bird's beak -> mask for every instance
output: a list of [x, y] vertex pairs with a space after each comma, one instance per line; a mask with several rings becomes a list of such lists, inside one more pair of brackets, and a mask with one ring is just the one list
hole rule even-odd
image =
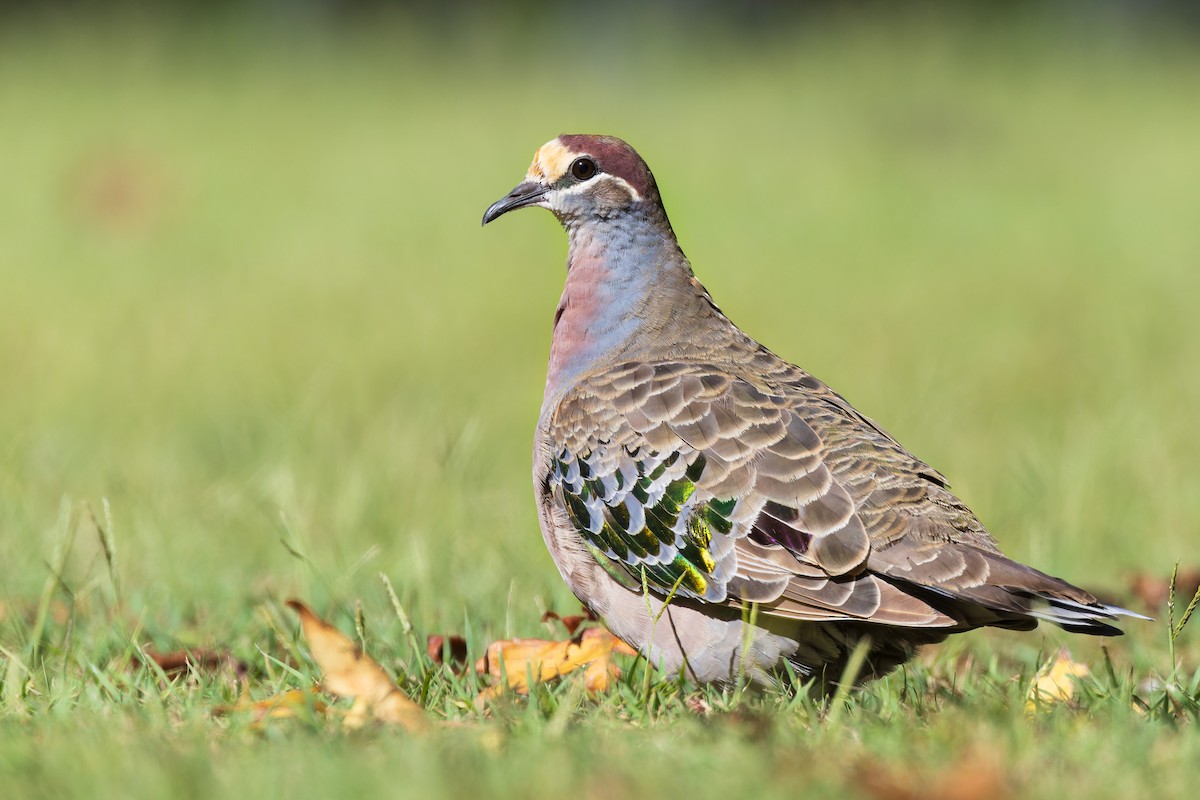
[[524, 207], [537, 204], [550, 188], [544, 184], [533, 181], [526, 181], [514, 188], [508, 195], [494, 203], [486, 210], [483, 216], [482, 224], [485, 225], [507, 212]]

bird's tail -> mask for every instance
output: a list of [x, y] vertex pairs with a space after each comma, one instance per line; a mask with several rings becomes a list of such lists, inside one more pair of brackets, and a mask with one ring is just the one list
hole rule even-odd
[[1113, 624], [1121, 616], [1147, 620], [1151, 618], [1125, 608], [1102, 602], [1092, 594], [1068, 582], [1007, 558], [1003, 555], [962, 544], [952, 546], [969, 568], [940, 580], [921, 580], [933, 575], [923, 575], [920, 570], [887, 570], [884, 575], [905, 585], [906, 590], [919, 595], [936, 608], [961, 621], [963, 629], [985, 626], [993, 626], [1024, 630], [1033, 629], [1040, 620], [1051, 623], [1071, 632], [1105, 636], [1121, 635], [1122, 631]]

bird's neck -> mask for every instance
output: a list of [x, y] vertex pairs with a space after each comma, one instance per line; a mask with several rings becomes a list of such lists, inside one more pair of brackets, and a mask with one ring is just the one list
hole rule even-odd
[[693, 334], [695, 323], [711, 311], [695, 278], [668, 225], [642, 219], [627, 220], [599, 220], [584, 224], [566, 224], [569, 240], [567, 279], [555, 316], [545, 398], [548, 403], [579, 380], [614, 362], [667, 357]]

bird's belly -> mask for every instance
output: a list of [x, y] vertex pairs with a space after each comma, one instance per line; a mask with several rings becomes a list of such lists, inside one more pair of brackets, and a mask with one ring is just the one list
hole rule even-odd
[[[677, 600], [664, 605], [662, 598], [629, 589], [614, 579], [580, 543], [579, 536], [572, 528], [551, 524], [545, 532], [547, 544], [563, 578], [576, 597], [602, 619], [611, 632], [638, 650], [654, 666], [670, 674], [684, 673], [693, 680], [704, 683], [733, 681], [743, 676], [761, 683], [771, 683], [773, 671], [798, 649], [796, 640], [744, 622], [739, 609], [723, 605]], [[748, 643], [750, 656], [743, 662], [742, 651]]]

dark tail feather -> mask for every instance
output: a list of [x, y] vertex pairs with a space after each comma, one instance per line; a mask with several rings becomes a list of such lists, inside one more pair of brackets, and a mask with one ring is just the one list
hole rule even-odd
[[1087, 605], [1062, 598], [1039, 594], [1032, 594], [1029, 599], [1030, 607], [1028, 615], [1037, 619], [1050, 622], [1070, 632], [1106, 636], [1121, 635], [1124, 631], [1107, 623], [1121, 616], [1125, 616], [1145, 620], [1150, 618], [1124, 608], [1098, 602], [1092, 605]]
[[1111, 623], [1121, 616], [1147, 620], [1151, 618], [1121, 607], [1104, 603], [1086, 591], [1067, 582], [996, 554], [985, 553], [990, 568], [984, 581], [974, 586], [955, 586], [906, 583], [904, 587], [909, 592], [925, 596], [930, 605], [962, 621], [964, 629], [987, 626], [1024, 630], [1033, 629], [1039, 621], [1052, 623], [1070, 632], [1104, 636], [1122, 635], [1122, 630]]

